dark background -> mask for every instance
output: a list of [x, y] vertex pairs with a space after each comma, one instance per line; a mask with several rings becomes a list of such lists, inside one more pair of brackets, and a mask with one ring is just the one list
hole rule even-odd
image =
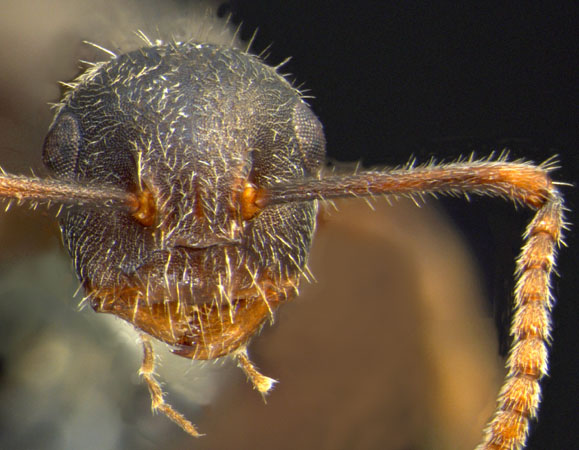
[[[336, 2], [240, 1], [225, 3], [220, 10], [242, 24], [246, 39], [258, 28], [253, 50], [258, 53], [266, 49], [268, 63], [275, 65], [292, 56], [283, 70], [314, 99], [309, 101], [325, 126], [329, 156], [337, 160], [361, 160], [368, 165], [398, 165], [406, 162], [413, 155], [422, 163], [432, 157], [449, 160], [474, 152], [482, 156], [508, 149], [512, 159], [523, 158], [539, 162], [558, 154], [561, 167], [553, 177], [575, 185], [579, 161], [577, 150], [577, 7], [573, 2], [451, 3], [441, 2]], [[549, 378], [543, 380], [543, 400], [538, 423], [534, 424], [527, 449], [575, 448], [579, 415], [577, 340], [577, 250], [576, 225], [565, 234], [568, 247], [561, 250], [554, 290], [557, 297]], [[508, 345], [509, 303], [515, 259], [529, 215], [497, 200], [475, 199], [470, 203], [452, 199], [442, 203], [471, 245], [484, 271], [487, 293], [492, 302], [501, 339], [501, 352]], [[562, 188], [569, 209], [568, 220], [577, 224], [575, 212], [578, 206], [576, 186]]]

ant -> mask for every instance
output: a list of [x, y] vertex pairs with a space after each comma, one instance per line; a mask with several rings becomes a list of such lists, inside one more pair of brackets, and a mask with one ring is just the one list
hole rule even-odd
[[514, 318], [511, 333], [514, 338], [505, 380], [496, 412], [488, 426], [480, 448], [520, 448], [525, 442], [529, 420], [535, 416], [539, 405], [539, 381], [546, 371], [551, 309], [550, 277], [564, 224], [562, 196], [549, 174], [556, 167], [553, 159], [539, 165], [502, 158], [413, 166], [389, 170], [362, 170], [342, 175], [324, 171], [325, 141], [322, 125], [301, 96], [277, 71], [246, 52], [211, 45], [185, 42], [147, 43], [139, 51], [111, 55], [110, 61], [95, 64], [69, 86], [45, 140], [42, 159], [54, 177], [45, 179], [4, 174], [0, 177], [0, 196], [16, 203], [57, 205], [63, 239], [85, 293], [85, 302], [98, 312], [112, 314], [134, 325], [140, 332], [144, 354], [140, 372], [149, 388], [153, 405], [193, 436], [200, 436], [195, 426], [163, 400], [162, 390], [154, 375], [154, 356], [151, 337], [171, 345], [174, 353], [186, 358], [208, 360], [231, 354], [259, 392], [265, 396], [276, 381], [260, 373], [248, 357], [247, 344], [266, 322], [273, 320], [277, 308], [295, 296], [302, 277], [308, 277], [307, 261], [320, 201], [349, 197], [402, 196], [419, 199], [425, 195], [485, 195], [508, 199], [537, 211], [525, 234], [526, 243], [518, 260]]

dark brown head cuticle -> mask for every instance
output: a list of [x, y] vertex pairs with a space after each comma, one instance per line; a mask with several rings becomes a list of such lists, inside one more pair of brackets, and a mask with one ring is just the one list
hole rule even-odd
[[[134, 324], [138, 328], [170, 344], [191, 346], [188, 355], [216, 355], [216, 350], [195, 348], [210, 340], [197, 336], [195, 327], [206, 330], [224, 330], [235, 322], [234, 306], [239, 302], [269, 302], [273, 306], [260, 309], [261, 317], [252, 317], [251, 331], [232, 346], [241, 346], [271, 313], [271, 308], [292, 295], [306, 264], [315, 225], [317, 204], [309, 202], [264, 207], [260, 204], [269, 186], [318, 174], [325, 155], [325, 140], [320, 122], [286, 80], [254, 56], [231, 49], [190, 43], [147, 47], [118, 57], [85, 73], [63, 99], [43, 151], [46, 164], [57, 176], [134, 192], [137, 199], [134, 212], [74, 207], [64, 211], [60, 219], [64, 241], [74, 260], [78, 276], [91, 291], [97, 311], [112, 313]], [[215, 308], [216, 312], [202, 316], [197, 312], [199, 308]], [[193, 327], [183, 335], [182, 327]], [[235, 327], [243, 328], [241, 317]]]

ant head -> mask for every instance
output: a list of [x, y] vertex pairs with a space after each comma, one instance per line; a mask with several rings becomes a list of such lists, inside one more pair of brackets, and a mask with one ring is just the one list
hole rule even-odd
[[[266, 317], [274, 304], [292, 292], [306, 263], [318, 208], [314, 202], [291, 203], [248, 211], [246, 203], [255, 190], [306, 177], [318, 177], [325, 155], [325, 141], [321, 124], [294, 88], [274, 70], [250, 55], [209, 45], [183, 44], [150, 47], [119, 56], [106, 63], [96, 65], [80, 77], [65, 96], [46, 139], [43, 154], [45, 164], [58, 178], [133, 192], [141, 200], [137, 215], [119, 209], [76, 206], [65, 209], [60, 218], [63, 239], [94, 309], [121, 316], [169, 343], [186, 346], [192, 342], [196, 326], [212, 326], [184, 320], [183, 330], [170, 327], [156, 333], [159, 317], [195, 306], [207, 308], [204, 313], [227, 318], [240, 309], [238, 303], [258, 298]], [[264, 318], [254, 320], [254, 328], [260, 325]], [[157, 313], [144, 312], [153, 309], [160, 304]]]

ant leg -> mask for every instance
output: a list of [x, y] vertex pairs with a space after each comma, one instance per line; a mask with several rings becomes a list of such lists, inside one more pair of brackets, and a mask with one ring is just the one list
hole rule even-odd
[[269, 393], [273, 386], [278, 381], [260, 373], [252, 362], [248, 359], [247, 349], [243, 348], [235, 354], [235, 358], [237, 359], [238, 365], [246, 375], [255, 387], [262, 395], [265, 400], [265, 395]]
[[202, 436], [191, 422], [186, 419], [182, 414], [177, 411], [170, 405], [165, 402], [160, 384], [155, 378], [154, 374], [155, 364], [155, 357], [151, 340], [147, 335], [141, 333], [140, 337], [143, 347], [144, 355], [142, 364], [139, 373], [147, 383], [151, 397], [153, 413], [158, 410], [179, 426], [186, 432], [192, 436], [197, 437]]

